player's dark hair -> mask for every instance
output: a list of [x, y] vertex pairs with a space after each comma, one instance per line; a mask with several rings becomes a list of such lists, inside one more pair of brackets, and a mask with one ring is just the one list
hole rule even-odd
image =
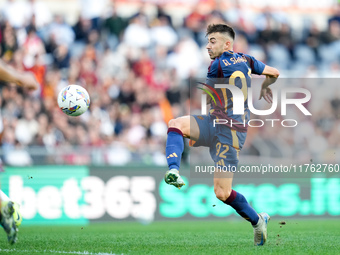
[[208, 24], [206, 35], [207, 36], [212, 33], [217, 33], [215, 32], [223, 33], [227, 33], [234, 41], [235, 37], [235, 32], [231, 26], [224, 24], [210, 24], [209, 26]]

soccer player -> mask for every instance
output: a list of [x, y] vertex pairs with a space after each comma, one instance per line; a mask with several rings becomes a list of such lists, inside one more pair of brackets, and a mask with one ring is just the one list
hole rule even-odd
[[[18, 227], [20, 224], [22, 219], [20, 215], [19, 208], [18, 204], [13, 202], [0, 190], [0, 224], [4, 229], [7, 235], [8, 241], [10, 244], [14, 244], [17, 240]], [[4, 62], [0, 61], [0, 80], [8, 82], [12, 82], [29, 90], [36, 90], [39, 85], [33, 74], [29, 72], [20, 72], [5, 64]]]
[[[251, 85], [251, 74], [264, 75], [266, 76], [261, 88], [260, 99], [263, 97], [268, 103], [272, 103], [272, 92], [269, 86], [276, 81], [279, 75], [278, 70], [265, 64], [246, 54], [233, 52], [233, 45], [235, 37], [235, 33], [232, 27], [224, 24], [212, 24], [208, 26], [206, 34], [208, 41], [206, 48], [212, 61], [208, 71], [206, 82], [206, 87], [214, 89], [214, 84], [218, 79], [224, 79], [223, 83], [219, 80], [218, 84], [226, 84], [234, 85], [241, 89], [245, 97], [244, 105], [245, 111], [245, 115], [237, 115], [233, 114], [233, 95], [229, 90], [223, 89], [218, 89], [218, 93], [221, 99], [222, 106], [220, 102], [211, 102], [211, 108], [208, 115], [200, 115], [186, 116], [170, 120], [168, 127], [168, 134], [166, 146], [166, 153], [169, 169], [166, 173], [165, 178], [165, 182], [178, 188], [180, 188], [185, 185], [179, 173], [181, 157], [184, 147], [183, 137], [190, 138], [190, 144], [195, 147], [198, 146], [204, 146], [209, 147], [211, 156], [214, 161], [216, 168], [230, 165], [231, 169], [237, 169], [239, 151], [241, 150], [246, 138], [247, 130], [247, 121], [250, 117], [247, 98], [247, 90]], [[265, 244], [267, 237], [267, 224], [270, 218], [267, 213], [262, 213], [258, 214], [249, 204], [244, 196], [232, 189], [233, 172], [229, 172], [227, 176], [215, 172], [214, 177], [214, 190], [216, 197], [224, 203], [234, 208], [238, 214], [251, 223], [254, 229], [254, 244], [259, 246]], [[213, 125], [214, 121], [219, 119], [229, 120], [227, 124], [221, 125]], [[230, 121], [242, 124], [235, 124], [231, 125]]]

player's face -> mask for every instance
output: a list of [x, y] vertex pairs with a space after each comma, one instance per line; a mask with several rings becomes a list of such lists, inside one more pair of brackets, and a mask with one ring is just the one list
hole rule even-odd
[[221, 56], [223, 52], [227, 50], [227, 41], [225, 37], [224, 37], [219, 33], [212, 33], [208, 35], [208, 42], [206, 46], [206, 48], [211, 59], [215, 59], [217, 57]]

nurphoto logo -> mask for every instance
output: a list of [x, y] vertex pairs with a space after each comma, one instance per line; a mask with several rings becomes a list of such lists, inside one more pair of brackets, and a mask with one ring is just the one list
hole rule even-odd
[[[225, 90], [229, 90], [232, 95], [233, 106], [232, 111], [233, 115], [243, 115], [247, 114], [245, 111], [245, 102], [248, 98], [248, 110], [255, 115], [262, 116], [270, 115], [276, 111], [279, 103], [279, 93], [278, 89], [272, 88], [273, 96], [272, 104], [270, 109], [262, 110], [255, 109], [252, 95], [253, 91], [251, 87], [245, 92], [237, 86], [228, 84], [215, 84], [213, 87], [204, 83], [199, 83], [207, 87], [207, 89], [199, 87], [198, 88], [204, 91], [201, 96], [201, 114], [206, 116], [207, 112], [206, 106], [207, 104], [207, 96], [210, 96], [216, 106], [223, 106], [222, 101], [216, 89]], [[308, 102], [311, 98], [311, 92], [304, 88], [298, 88], [288, 87], [280, 90], [280, 100], [281, 116], [287, 115], [287, 105], [294, 105], [306, 116], [310, 116], [312, 115], [303, 104]], [[281, 122], [282, 127], [295, 127], [299, 123], [294, 119], [253, 119], [245, 120], [241, 122], [231, 119], [223, 119], [219, 118], [214, 120], [214, 125], [227, 124], [231, 126], [236, 124], [245, 126], [248, 125], [252, 127], [259, 127], [263, 126], [265, 122], [272, 123], [273, 128], [275, 122]], [[296, 98], [289, 98], [289, 94], [293, 95], [297, 93], [304, 94], [304, 97]]]

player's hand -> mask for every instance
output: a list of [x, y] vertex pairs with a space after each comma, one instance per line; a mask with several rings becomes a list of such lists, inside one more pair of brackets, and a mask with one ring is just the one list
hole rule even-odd
[[29, 90], [35, 90], [39, 88], [39, 84], [36, 79], [33, 73], [27, 72], [21, 74], [18, 84], [24, 88], [25, 88]]
[[266, 88], [262, 88], [261, 91], [259, 99], [260, 101], [262, 97], [263, 98], [266, 99], [264, 100], [271, 104], [273, 101], [273, 95], [272, 90], [268, 87]]

